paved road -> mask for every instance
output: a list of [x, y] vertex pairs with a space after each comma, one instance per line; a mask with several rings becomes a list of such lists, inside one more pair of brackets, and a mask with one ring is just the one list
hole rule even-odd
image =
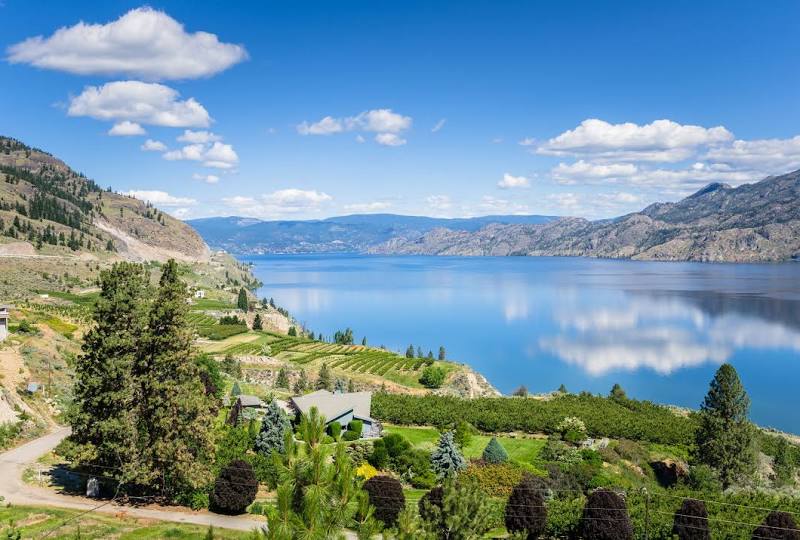
[[[22, 481], [21, 476], [26, 467], [54, 448], [70, 433], [69, 428], [60, 428], [55, 431], [16, 448], [0, 454], [0, 495], [13, 504], [21, 505], [46, 506], [84, 510], [89, 510], [104, 502], [76, 496], [58, 494], [50, 489], [27, 484]], [[186, 510], [173, 510], [155, 507], [135, 507], [112, 504], [108, 504], [95, 511], [110, 514], [192, 524], [248, 531], [265, 524], [249, 516], [227, 516], [204, 512], [194, 512]]]

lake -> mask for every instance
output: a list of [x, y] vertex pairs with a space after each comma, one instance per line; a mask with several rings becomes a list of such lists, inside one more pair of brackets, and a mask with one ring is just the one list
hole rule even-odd
[[242, 256], [254, 265], [254, 274], [265, 283], [258, 296], [272, 297], [312, 331], [331, 336], [336, 330], [352, 327], [358, 341], [365, 335], [369, 344], [404, 352], [409, 344], [437, 352], [440, 345], [445, 346], [449, 359], [470, 364], [505, 394], [524, 384], [531, 392], [549, 392], [564, 384], [571, 392], [607, 393], [614, 383], [620, 383], [631, 397], [698, 408], [718, 365], [728, 361], [736, 367], [752, 399], [751, 418], [758, 423], [800, 434], [800, 281], [800, 263], [765, 265], [646, 262], [575, 258], [502, 257], [498, 258], [334, 255]]

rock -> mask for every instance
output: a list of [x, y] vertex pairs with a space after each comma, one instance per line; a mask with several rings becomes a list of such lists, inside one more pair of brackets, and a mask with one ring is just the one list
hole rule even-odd
[[86, 496], [90, 498], [99, 498], [100, 494], [100, 485], [98, 479], [95, 477], [90, 477], [87, 483], [86, 492]]
[[651, 468], [654, 470], [658, 483], [665, 487], [671, 487], [678, 483], [679, 479], [684, 478], [688, 475], [688, 467], [685, 463], [671, 459], [655, 461], [650, 463]]

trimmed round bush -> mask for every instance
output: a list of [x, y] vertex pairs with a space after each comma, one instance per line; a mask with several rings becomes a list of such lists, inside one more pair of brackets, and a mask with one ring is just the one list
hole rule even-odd
[[513, 489], [505, 508], [504, 519], [506, 529], [513, 533], [526, 533], [528, 539], [533, 540], [539, 537], [545, 530], [547, 514], [543, 493], [540, 485], [530, 478], [525, 478]]
[[373, 476], [363, 484], [363, 489], [368, 493], [370, 502], [375, 507], [375, 517], [381, 521], [387, 526], [392, 526], [396, 524], [399, 513], [405, 508], [405, 498], [403, 492], [401, 483], [390, 476]]
[[492, 464], [498, 464], [507, 462], [509, 458], [508, 454], [504, 448], [496, 438], [497, 437], [492, 437], [483, 452], [482, 457], [485, 462]]
[[677, 535], [680, 540], [709, 540], [710, 536], [708, 525], [708, 514], [705, 505], [703, 501], [688, 498], [683, 500], [681, 507], [675, 512], [673, 523], [673, 534]]
[[330, 435], [333, 439], [338, 440], [340, 436], [342, 431], [342, 427], [339, 422], [335, 421], [330, 424], [328, 429]]
[[762, 524], [753, 532], [752, 539], [755, 540], [771, 539], [780, 540], [800, 540], [800, 530], [798, 530], [794, 517], [790, 514], [785, 512], [771, 511], [767, 516]]
[[589, 494], [582, 515], [580, 525], [580, 536], [585, 540], [633, 540], [633, 528], [627, 510], [625, 502], [620, 495], [613, 491], [605, 489], [599, 489]]
[[436, 524], [435, 529], [440, 531], [443, 525], [444, 488], [440, 486], [436, 486], [427, 492], [418, 502], [418, 508], [419, 514], [422, 520], [431, 524]]
[[255, 499], [258, 487], [258, 482], [252, 467], [248, 462], [241, 460], [234, 460], [222, 470], [215, 482], [211, 498], [212, 509], [220, 513], [231, 514], [242, 514]]

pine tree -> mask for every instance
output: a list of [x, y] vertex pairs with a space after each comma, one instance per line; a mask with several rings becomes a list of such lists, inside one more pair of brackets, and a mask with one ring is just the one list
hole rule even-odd
[[363, 346], [367, 346], [367, 338], [363, 336], [361, 344]]
[[281, 368], [277, 376], [275, 383], [275, 387], [289, 389], [289, 384], [288, 375], [285, 368]]
[[253, 330], [263, 330], [263, 324], [262, 319], [259, 313], [258, 312], [255, 316], [252, 327]]
[[301, 394], [308, 389], [308, 381], [306, 373], [304, 369], [301, 369], [299, 377], [293, 388], [293, 392], [296, 394]]
[[424, 355], [421, 346], [418, 346], [417, 349], [416, 357], [419, 358], [424, 358]]
[[407, 349], [405, 354], [406, 358], [407, 358], [411, 359], [415, 357], [413, 345], [409, 345]]
[[[78, 462], [106, 467], [119, 479], [131, 480], [137, 460], [135, 451], [136, 447], [135, 397], [132, 371], [139, 349], [139, 338], [145, 327], [146, 311], [141, 299], [149, 297], [147, 290], [148, 279], [144, 268], [138, 264], [122, 262], [116, 264], [109, 270], [101, 272], [99, 280], [101, 291], [93, 315], [94, 325], [84, 338], [83, 353], [76, 362], [75, 413], [71, 419], [72, 429], [71, 439], [78, 447]], [[123, 467], [118, 473], [116, 467]]]
[[213, 422], [209, 400], [205, 396], [197, 365], [194, 360], [193, 335], [186, 317], [186, 285], [179, 279], [177, 262], [170, 260], [164, 266], [155, 301], [149, 313], [148, 329], [141, 338], [142, 348], [134, 370], [139, 386], [138, 394], [140, 451], [147, 463], [150, 474], [142, 477], [144, 484], [161, 485], [163, 495], [171, 496], [180, 491], [207, 485], [211, 478], [210, 463], [214, 451], [211, 429]]
[[355, 387], [354, 383], [352, 379], [349, 379], [348, 382], [347, 391], [348, 393], [352, 393], [355, 392]]
[[437, 448], [431, 453], [431, 466], [434, 472], [440, 477], [446, 478], [454, 476], [459, 472], [466, 468], [467, 463], [458, 448], [454, 439], [453, 432], [449, 431], [441, 435]]
[[754, 429], [748, 418], [750, 401], [734, 367], [726, 363], [721, 366], [716, 373], [699, 414], [700, 424], [696, 434], [697, 457], [699, 461], [717, 470], [724, 488], [728, 487], [736, 480], [750, 473], [755, 468]]
[[234, 381], [234, 383], [231, 390], [231, 394], [229, 394], [233, 397], [237, 397], [241, 395], [242, 393], [240, 386], [238, 382], [239, 381]]
[[289, 420], [283, 410], [278, 406], [277, 402], [273, 399], [267, 408], [262, 422], [260, 431], [256, 438], [255, 449], [259, 452], [265, 455], [269, 455], [274, 451], [280, 453], [284, 453], [284, 444], [286, 432], [291, 430], [291, 425]]
[[485, 462], [492, 464], [506, 463], [509, 458], [508, 454], [505, 449], [495, 437], [492, 437], [483, 452], [482, 457]]
[[347, 384], [343, 379], [337, 378], [335, 382], [334, 389], [336, 392], [343, 393], [347, 391]]
[[444, 346], [440, 346], [439, 348], [438, 355], [438, 360], [442, 361], [446, 360], [446, 351]]
[[324, 362], [319, 372], [318, 379], [316, 383], [316, 389], [319, 390], [324, 389], [329, 391], [333, 390], [333, 383], [332, 376], [327, 364]]
[[773, 470], [775, 474], [776, 484], [780, 486], [789, 485], [793, 484], [794, 480], [795, 470], [794, 460], [791, 451], [791, 445], [783, 436], [778, 438], [776, 453], [774, 457]]
[[247, 294], [244, 288], [240, 288], [237, 299], [237, 305], [238, 309], [243, 310], [241, 311], [248, 312], [249, 304]]
[[624, 401], [628, 399], [626, 393], [619, 383], [615, 383], [610, 391], [609, 396], [612, 400], [619, 401]]

